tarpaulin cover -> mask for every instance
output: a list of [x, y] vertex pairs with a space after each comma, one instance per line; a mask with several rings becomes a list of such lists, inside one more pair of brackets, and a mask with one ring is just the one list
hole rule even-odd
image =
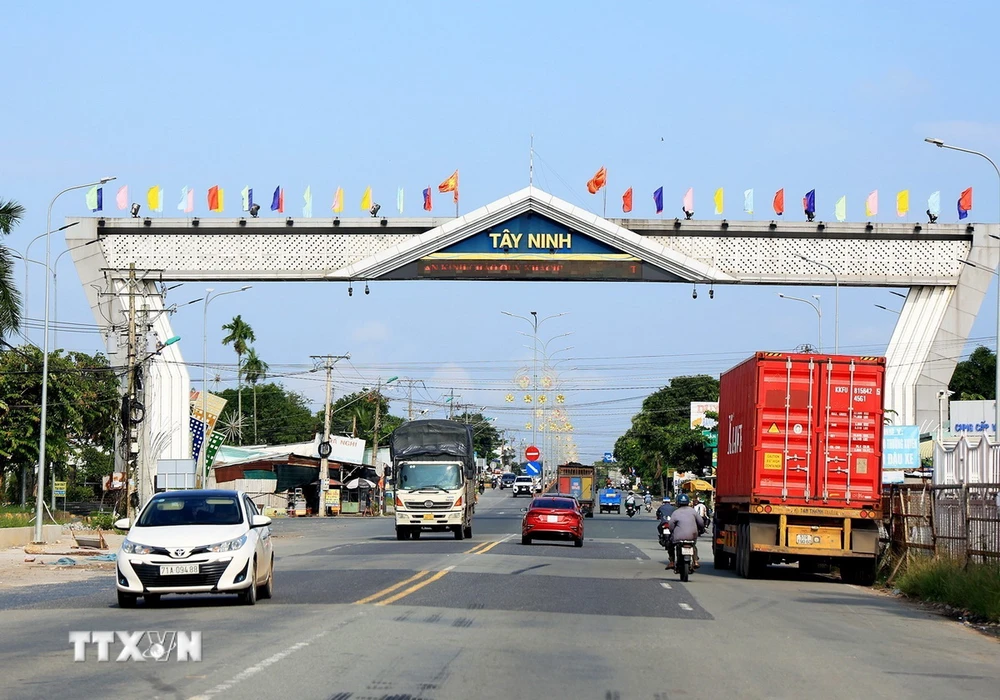
[[437, 456], [446, 455], [471, 460], [474, 453], [473, 449], [472, 430], [470, 426], [453, 420], [431, 419], [404, 423], [393, 432], [390, 439], [390, 452], [393, 460], [423, 456]]

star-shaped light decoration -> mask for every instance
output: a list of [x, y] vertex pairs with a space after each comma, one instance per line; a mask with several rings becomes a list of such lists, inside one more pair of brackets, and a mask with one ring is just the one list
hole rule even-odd
[[516, 399], [512, 393], [508, 393], [505, 397], [505, 401], [508, 402], [512, 402]]
[[532, 424], [530, 423], [526, 423], [525, 426], [525, 430], [531, 430], [532, 428]]
[[547, 401], [547, 395], [543, 394], [538, 397], [538, 403], [541, 404], [545, 404]]
[[532, 403], [532, 396], [529, 394], [525, 394], [523, 398], [523, 401], [528, 404]]
[[562, 394], [557, 394], [555, 398], [556, 403], [561, 404], [565, 403], [565, 396]]

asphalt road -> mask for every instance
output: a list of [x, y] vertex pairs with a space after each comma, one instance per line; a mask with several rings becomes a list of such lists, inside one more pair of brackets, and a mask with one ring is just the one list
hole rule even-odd
[[[685, 585], [663, 567], [664, 552], [656, 546], [654, 516], [599, 515], [586, 521], [585, 547], [554, 543], [519, 545], [520, 510], [528, 501], [490, 490], [480, 501], [472, 541], [426, 535], [419, 541], [395, 541], [391, 519], [291, 519], [275, 521], [276, 597], [243, 607], [230, 597], [173, 596], [156, 608], [118, 609], [112, 577], [22, 590], [0, 589], [0, 698], [284, 698], [333, 700], [491, 698], [653, 698], [979, 698], [996, 697], [1000, 681], [1000, 645], [959, 625], [873, 592], [785, 568], [772, 569], [765, 580], [746, 581], [705, 564]], [[93, 645], [82, 662], [74, 662], [70, 631], [202, 631], [202, 661], [113, 661], [124, 646], [111, 644], [111, 661], [99, 662]]]

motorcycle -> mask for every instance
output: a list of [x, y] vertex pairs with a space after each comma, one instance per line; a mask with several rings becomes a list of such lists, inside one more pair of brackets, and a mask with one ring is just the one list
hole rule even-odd
[[664, 520], [659, 522], [657, 528], [659, 545], [660, 544], [664, 549], [669, 551], [671, 542], [671, 536], [668, 526], [668, 521]]
[[653, 512], [652, 511], [652, 506], [651, 502], [647, 502], [646, 504], [645, 502], [645, 509], [647, 513]]
[[633, 504], [629, 503], [630, 504], [626, 504], [626, 512], [629, 518], [631, 518], [639, 511], [638, 507]]
[[682, 582], [687, 582], [694, 567], [695, 540], [683, 540], [674, 542], [675, 552], [675, 570], [678, 574]]
[[480, 495], [484, 494], [485, 488], [485, 484], [482, 482], [480, 482], [478, 489]]

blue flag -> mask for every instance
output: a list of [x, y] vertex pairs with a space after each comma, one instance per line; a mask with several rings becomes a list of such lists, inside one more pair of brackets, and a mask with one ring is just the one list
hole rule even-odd
[[808, 192], [803, 198], [803, 206], [805, 214], [814, 214], [816, 209], [815, 204], [815, 190], [813, 189]]
[[662, 186], [655, 190], [653, 194], [653, 198], [656, 209], [656, 214], [661, 214], [663, 210], [663, 190]]
[[271, 206], [271, 211], [277, 211], [282, 214], [284, 210], [283, 205], [283, 192], [280, 186], [277, 186], [273, 194]]
[[963, 208], [961, 199], [959, 199], [957, 203], [957, 207], [958, 215], [959, 220], [962, 220], [968, 217], [968, 210]]

